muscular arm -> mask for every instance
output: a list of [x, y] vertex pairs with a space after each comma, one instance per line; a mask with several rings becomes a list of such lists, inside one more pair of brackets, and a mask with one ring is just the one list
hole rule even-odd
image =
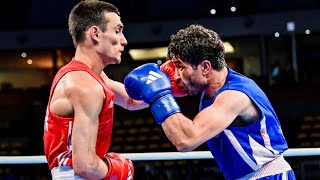
[[131, 110], [136, 110], [143, 109], [148, 107], [150, 106], [146, 103], [142, 101], [138, 101], [134, 100], [128, 96], [128, 95], [123, 84], [119, 82], [109, 79], [105, 73], [103, 71], [101, 74], [102, 79], [105, 81], [106, 85], [115, 95], [115, 104], [116, 104], [126, 109]]
[[[241, 116], [243, 115], [248, 116], [248, 111], [250, 108], [252, 110], [253, 105], [252, 105], [251, 101], [245, 94], [238, 91], [227, 90], [218, 95], [214, 103], [197, 114], [193, 121], [184, 116], [183, 114], [179, 113], [174, 114], [169, 117], [161, 124], [164, 131], [169, 140], [175, 145], [178, 151], [190, 151], [194, 149], [206, 141], [215, 136], [221, 132], [232, 123], [237, 116]], [[249, 115], [249, 116], [253, 116], [254, 113]]]
[[104, 95], [101, 85], [96, 82], [92, 80], [92, 78], [89, 74], [82, 72], [73, 72], [72, 81], [72, 85], [66, 89], [68, 96], [74, 111], [74, 122], [72, 132], [72, 147], [73, 167], [76, 174], [84, 178], [89, 179], [101, 179], [105, 177], [108, 171], [107, 165], [97, 156], [96, 151], [96, 144], [99, 121], [98, 117], [103, 105]]

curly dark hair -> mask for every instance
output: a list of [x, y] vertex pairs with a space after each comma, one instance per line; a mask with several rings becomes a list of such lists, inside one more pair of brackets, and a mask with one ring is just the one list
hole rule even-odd
[[99, 27], [102, 31], [106, 30], [108, 20], [105, 18], [104, 13], [107, 12], [113, 12], [119, 15], [120, 17], [120, 13], [117, 7], [116, 8], [113, 4], [102, 1], [96, 0], [83, 0], [74, 6], [69, 15], [68, 23], [69, 31], [69, 32], [72, 38], [74, 46], [75, 46], [84, 39], [84, 32], [91, 26], [95, 25]]
[[170, 36], [170, 42], [168, 48], [168, 58], [172, 58], [173, 56], [178, 57], [182, 60], [190, 64], [195, 68], [199, 64], [204, 60], [210, 60], [213, 69], [219, 71], [223, 69], [226, 65], [224, 54], [224, 46], [222, 41], [217, 33], [212, 30], [203, 27], [203, 26], [197, 24], [193, 24], [188, 27], [180, 30], [174, 35]]

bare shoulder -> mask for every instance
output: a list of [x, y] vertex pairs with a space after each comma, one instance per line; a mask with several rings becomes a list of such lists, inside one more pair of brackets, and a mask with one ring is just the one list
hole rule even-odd
[[239, 115], [240, 114], [246, 109], [251, 106], [252, 106], [252, 103], [249, 97], [244, 93], [240, 91], [232, 90], [226, 90], [222, 92], [221, 92], [216, 98], [213, 104], [211, 105], [214, 106], [216, 108], [221, 108], [225, 110], [227, 112], [231, 112]]
[[[96, 91], [100, 91], [103, 89], [99, 82], [93, 77], [88, 73], [84, 71], [74, 71], [69, 73], [68, 72], [68, 76], [66, 76], [67, 81], [71, 82], [70, 83], [68, 88], [71, 88], [71, 90], [76, 90], [77, 92], [82, 93], [92, 93]], [[72, 94], [73, 91], [71, 91]]]
[[89, 95], [97, 95], [102, 94], [103, 90], [103, 89], [99, 82], [96, 80], [88, 73], [84, 71], [74, 71], [67, 74], [66, 74], [64, 78], [65, 82], [64, 84], [66, 93], [71, 96], [75, 95], [80, 97], [85, 98], [84, 96]]
[[245, 103], [249, 103], [251, 101], [249, 97], [244, 93], [240, 91], [234, 90], [226, 90], [222, 92], [216, 97], [215, 103], [216, 102], [220, 104], [221, 103], [240, 104], [238, 105]]
[[74, 71], [68, 73], [61, 78], [56, 87], [52, 96], [50, 107], [51, 111], [57, 115], [64, 117], [72, 117], [76, 106], [90, 104], [99, 103], [99, 101], [102, 101], [104, 93], [101, 85], [89, 74], [83, 71]]
[[218, 95], [216, 100], [221, 103], [220, 104], [220, 105], [228, 110], [228, 112], [234, 113], [237, 117], [241, 117], [241, 121], [244, 121], [242, 122], [237, 122], [238, 125], [244, 122], [246, 124], [254, 122], [258, 120], [259, 118], [259, 112], [257, 107], [250, 98], [249, 96], [248, 96], [244, 93], [240, 91], [232, 90], [227, 90], [225, 91], [224, 91]]

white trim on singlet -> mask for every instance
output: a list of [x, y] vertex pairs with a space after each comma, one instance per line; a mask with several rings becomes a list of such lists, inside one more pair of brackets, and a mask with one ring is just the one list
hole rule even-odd
[[271, 143], [269, 135], [267, 131], [266, 124], [266, 117], [264, 116], [260, 123], [261, 130], [260, 128], [261, 135], [264, 141], [265, 147], [271, 151], [274, 152], [272, 153], [278, 155], [279, 153], [279, 151], [275, 150], [271, 145]]
[[292, 170], [291, 166], [288, 163], [284, 158], [283, 155], [280, 155], [279, 157], [267, 163], [259, 169], [258, 170], [246, 175], [241, 178], [237, 179], [238, 180], [254, 180], [265, 177], [272, 176], [276, 175], [281, 174], [282, 178], [282, 180], [287, 180], [288, 178], [288, 171]]
[[238, 153], [247, 164], [254, 170], [260, 169], [259, 168], [259, 166], [250, 158], [242, 147], [241, 145], [233, 134], [230, 130], [225, 129], [224, 132], [228, 138], [231, 143], [234, 147]]
[[264, 146], [260, 144], [249, 135], [248, 134], [249, 144], [252, 149], [252, 155], [256, 162], [255, 162], [250, 158], [241, 145], [234, 135], [232, 131], [230, 130], [225, 129], [224, 132], [231, 143], [235, 149], [241, 157], [247, 164], [249, 166], [254, 170], [258, 169], [266, 163], [270, 161], [271, 161], [279, 156], [279, 152], [272, 148], [269, 135], [268, 135], [266, 127], [266, 119], [264, 115], [260, 123], [260, 130], [262, 138], [264, 142]]
[[69, 151], [66, 151], [58, 155], [57, 159], [58, 161], [58, 165], [61, 166], [66, 166], [72, 155], [72, 148], [71, 139], [72, 127], [72, 123], [74, 122], [70, 121], [69, 120], [68, 135], [66, 149]]
[[70, 166], [59, 166], [57, 167], [56, 167], [51, 170], [52, 180], [86, 180], [74, 174], [74, 171], [72, 167]]

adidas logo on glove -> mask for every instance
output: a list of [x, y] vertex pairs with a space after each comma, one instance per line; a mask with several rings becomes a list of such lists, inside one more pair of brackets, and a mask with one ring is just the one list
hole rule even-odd
[[148, 79], [146, 83], [147, 84], [149, 84], [156, 80], [160, 78], [161, 78], [163, 77], [159, 74], [153, 71], [149, 71]]

